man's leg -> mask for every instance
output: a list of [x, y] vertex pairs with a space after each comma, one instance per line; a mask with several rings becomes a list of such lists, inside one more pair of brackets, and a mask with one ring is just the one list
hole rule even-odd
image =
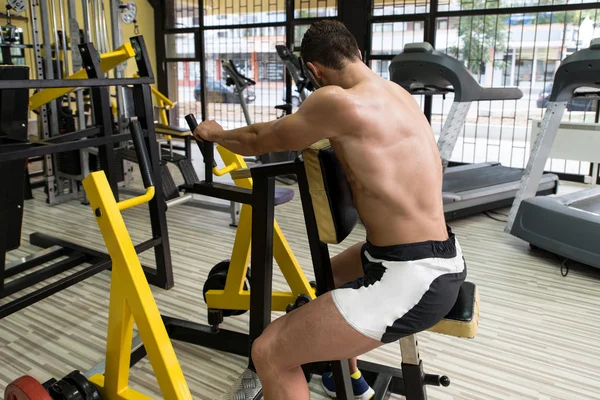
[[337, 288], [347, 283], [355, 280], [364, 275], [364, 272], [361, 257], [361, 249], [365, 242], [360, 242], [346, 249], [331, 259], [331, 265], [334, 277], [335, 287]]
[[312, 362], [349, 359], [379, 347], [382, 343], [359, 333], [345, 321], [332, 300], [331, 293], [326, 293], [313, 301], [272, 322], [254, 343], [252, 349], [252, 358], [262, 383], [265, 400], [309, 400], [309, 391], [301, 365]]
[[[363, 246], [365, 242], [360, 242], [343, 251], [331, 259], [331, 264], [334, 277], [335, 287], [338, 288], [346, 283], [351, 282], [363, 276], [364, 272], [362, 263], [361, 252]], [[349, 366], [351, 375], [358, 370], [357, 363], [357, 358], [355, 357], [349, 359]]]

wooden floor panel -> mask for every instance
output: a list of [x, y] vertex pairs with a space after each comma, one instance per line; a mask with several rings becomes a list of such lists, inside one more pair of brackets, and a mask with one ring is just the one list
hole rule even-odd
[[[600, 399], [600, 271], [584, 267], [572, 267], [567, 277], [561, 277], [559, 262], [551, 255], [530, 251], [527, 244], [503, 232], [503, 224], [481, 215], [451, 223], [462, 246], [468, 266], [468, 279], [478, 285], [481, 295], [481, 315], [478, 335], [473, 341], [429, 333], [418, 335], [426, 372], [448, 375], [453, 383], [447, 388], [428, 387], [431, 399], [487, 400], [492, 399]], [[8, 382], [23, 374], [30, 374], [43, 381], [51, 377], [60, 377], [74, 369], [87, 370], [104, 358], [110, 272], [104, 272], [0, 321], [0, 394]], [[222, 213], [179, 206], [167, 212], [176, 286], [170, 291], [152, 288], [162, 313], [199, 322], [206, 323], [206, 308], [202, 299], [202, 285], [211, 267], [218, 262], [229, 257], [235, 232], [229, 225], [229, 215]], [[104, 245], [90, 208], [74, 201], [56, 206], [46, 206], [43, 191], [37, 190], [34, 200], [26, 202], [22, 247], [7, 257], [12, 259], [40, 250], [27, 243], [30, 233], [39, 231], [104, 251]], [[246, 366], [244, 358], [181, 343], [175, 343], [177, 354], [195, 399], [215, 399]], [[278, 208], [276, 216], [307, 275], [311, 278], [310, 259], [298, 197], [293, 201]], [[135, 244], [148, 238], [150, 230], [146, 206], [124, 211], [126, 222]], [[132, 386], [155, 398], [161, 398], [149, 361], [143, 360], [132, 371]], [[400, 366], [399, 346], [395, 342], [365, 355], [365, 359], [395, 366]], [[332, 255], [349, 245], [364, 238], [364, 227], [358, 226], [344, 244], [330, 247]], [[247, 315], [226, 319], [223, 328], [247, 330]], [[312, 399], [326, 399], [316, 378], [311, 384]], [[275, 272], [274, 289], [285, 290], [285, 282], [280, 273]], [[153, 264], [153, 254], [149, 251], [141, 256], [142, 263]]]

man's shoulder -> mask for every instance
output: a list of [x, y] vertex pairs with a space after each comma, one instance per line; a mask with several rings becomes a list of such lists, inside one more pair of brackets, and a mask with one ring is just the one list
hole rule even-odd
[[330, 108], [334, 108], [338, 106], [346, 106], [350, 103], [352, 99], [349, 91], [337, 86], [330, 86], [322, 87], [315, 91], [312, 95], [307, 98], [306, 103], [315, 106]]

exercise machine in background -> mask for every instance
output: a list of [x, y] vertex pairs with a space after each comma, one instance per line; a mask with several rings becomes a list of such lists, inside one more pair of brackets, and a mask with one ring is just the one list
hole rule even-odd
[[296, 56], [293, 52], [284, 45], [276, 45], [277, 54], [284, 63], [286, 69], [292, 78], [299, 99], [298, 104], [294, 104], [294, 100], [295, 96], [292, 96], [292, 101], [291, 105], [297, 107], [301, 105], [301, 103], [305, 101], [307, 96], [313, 91], [317, 89], [314, 84], [309, 78], [309, 74], [306, 73], [304, 65], [300, 57]]
[[[29, 158], [97, 146], [100, 164], [106, 175], [114, 194], [118, 196], [118, 185], [114, 144], [129, 141], [130, 134], [114, 132], [114, 122], [111, 110], [109, 88], [118, 85], [133, 85], [135, 114], [147, 133], [151, 165], [158, 186], [161, 182], [158, 149], [155, 136], [150, 85], [154, 80], [143, 37], [132, 37], [130, 46], [135, 52], [140, 79], [105, 79], [98, 53], [90, 43], [79, 45], [83, 64], [87, 72], [87, 79], [51, 80], [37, 80], [29, 81], [27, 67], [11, 66], [0, 68], [0, 78], [0, 90], [3, 112], [18, 106], [11, 115], [13, 119], [2, 119], [0, 133], [0, 226], [5, 227], [10, 225], [10, 229], [0, 229], [0, 300], [12, 296], [10, 300], [0, 306], [0, 319], [109, 268], [111, 263], [108, 255], [84, 246], [37, 232], [30, 235], [29, 244], [43, 248], [41, 252], [7, 262], [7, 252], [20, 246], [23, 199], [22, 186], [25, 162]], [[28, 141], [26, 137], [26, 126], [21, 126], [27, 107], [29, 89], [43, 88], [40, 95], [46, 91], [73, 86], [90, 88], [94, 106], [93, 111], [96, 123], [82, 130], [38, 141]], [[164, 199], [159, 191], [149, 204], [152, 237], [136, 247], [138, 252], [154, 249], [156, 268], [144, 267], [149, 282], [162, 288], [169, 289], [174, 285], [167, 230]], [[51, 283], [44, 282], [48, 279], [82, 265], [84, 267]], [[45, 283], [24, 295], [21, 291], [42, 283]]]
[[30, 376], [23, 376], [8, 384], [4, 396], [4, 400], [104, 399], [108, 400], [127, 399], [151, 399], [129, 387], [129, 368], [121, 368], [129, 363], [134, 321], [142, 338], [161, 391], [166, 399], [191, 399], [191, 395], [164, 325], [161, 320], [159, 311], [121, 214], [123, 210], [149, 202], [155, 197], [155, 190], [150, 158], [145, 143], [143, 130], [138, 120], [131, 120], [131, 135], [139, 162], [142, 178], [146, 192], [141, 196], [117, 202], [104, 172], [95, 172], [82, 181], [112, 262], [112, 266], [105, 373], [87, 376], [75, 370], [60, 380], [52, 379], [42, 384]]
[[[238, 97], [247, 125], [251, 125], [252, 121], [248, 107], [248, 103], [255, 100], [255, 94], [248, 94], [248, 89], [256, 84], [255, 81], [241, 74], [232, 60], [227, 61], [222, 61], [222, 67], [226, 77], [226, 86], [233, 86], [235, 95]], [[277, 162], [282, 162], [294, 160], [297, 156], [299, 152], [291, 151], [283, 151], [264, 154], [257, 157], [244, 157], [244, 160], [252, 164], [259, 163], [263, 164]], [[279, 105], [274, 108], [283, 112], [278, 118], [281, 118], [291, 113], [292, 108], [291, 105]], [[289, 185], [296, 182], [294, 178], [290, 176], [279, 176], [276, 180]]]
[[[533, 248], [540, 248], [577, 262], [600, 268], [600, 248], [597, 241], [600, 236], [600, 187], [595, 187], [560, 196], [542, 197], [536, 195], [536, 188], [541, 178], [560, 125], [567, 103], [573, 99], [600, 99], [600, 37], [592, 41], [590, 47], [571, 54], [562, 61], [555, 75], [552, 92], [541, 125], [541, 129], [532, 148], [519, 191], [509, 215], [505, 231], [530, 243]], [[591, 179], [596, 182], [598, 174]]]
[[[390, 67], [390, 78], [412, 94], [431, 95], [444, 95], [450, 93], [454, 93], [454, 100], [437, 142], [445, 171], [443, 185], [443, 197], [446, 220], [450, 220], [511, 205], [519, 188], [519, 184], [524, 170], [519, 168], [506, 167], [497, 162], [476, 163], [446, 168], [459, 137], [464, 128], [466, 117], [472, 102], [489, 101], [518, 100], [522, 97], [522, 92], [517, 88], [483, 88], [475, 80], [463, 63], [452, 57], [434, 50], [429, 43], [406, 44], [403, 52], [392, 60]], [[540, 195], [555, 194], [558, 186], [558, 177], [553, 174], [544, 174], [533, 189]]]

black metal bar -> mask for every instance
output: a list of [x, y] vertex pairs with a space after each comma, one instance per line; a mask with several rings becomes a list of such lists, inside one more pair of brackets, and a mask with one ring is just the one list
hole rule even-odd
[[[197, 27], [192, 27], [188, 28], [172, 28], [164, 29], [164, 34], [172, 34], [191, 33], [195, 33], [199, 30], [198, 29]], [[159, 39], [164, 42], [164, 36]]]
[[183, 185], [182, 188], [186, 193], [198, 194], [221, 199], [238, 203], [248, 204], [252, 204], [252, 190], [230, 185], [217, 183], [207, 184], [202, 182], [192, 185]]
[[95, 258], [106, 258], [110, 257], [106, 254], [74, 243], [39, 232], [36, 232], [31, 234], [29, 238], [30, 244], [38, 247], [45, 248], [55, 246], [59, 246], [68, 249], [70, 249], [75, 252], [85, 254]]
[[424, 379], [423, 365], [421, 360], [418, 365], [402, 363], [402, 369], [404, 381], [405, 396], [407, 400], [427, 400], [427, 394]]
[[386, 374], [379, 374], [376, 379], [372, 387], [375, 393], [373, 400], [384, 400], [388, 393], [388, 389], [392, 381], [392, 375]]
[[249, 335], [224, 329], [221, 329], [216, 333], [212, 331], [210, 326], [167, 316], [162, 316], [164, 324], [171, 339], [201, 346], [242, 356], [249, 357]]
[[369, 22], [374, 23], [386, 23], [408, 21], [422, 21], [429, 17], [431, 13], [417, 13], [413, 14], [392, 15], [376, 16], [372, 16], [369, 18]]
[[[0, 292], [4, 291], [5, 269], [5, 263], [7, 248], [7, 243], [8, 229], [2, 228], [0, 231], [0, 261], [2, 262], [0, 265]], [[6, 212], [0, 212], [0, 226], [5, 227], [9, 224], [7, 222], [8, 218]]]
[[197, 44], [197, 50], [196, 54], [200, 56], [200, 71], [201, 87], [200, 96], [201, 118], [204, 122], [208, 117], [207, 109], [206, 92], [207, 85], [206, 68], [205, 40], [204, 31], [205, 31], [204, 20], [204, 16], [205, 8], [203, 2], [200, 0], [198, 0], [200, 13], [199, 28], [197, 36], [198, 41]]
[[162, 238], [154, 238], [143, 242], [135, 246], [136, 251], [138, 254], [144, 252], [157, 246], [161, 244], [162, 240]]
[[[319, 240], [318, 228], [315, 214], [310, 195], [308, 182], [305, 170], [302, 163], [296, 163], [296, 176], [297, 176], [309, 245], [317, 287], [317, 295], [320, 295], [335, 288], [333, 274], [327, 245]], [[336, 395], [338, 399], [351, 399], [354, 397], [348, 364], [346, 360], [332, 361], [331, 365], [336, 389]]]
[[[252, 224], [252, 229], [251, 260], [252, 275], [250, 285], [252, 289], [250, 293], [250, 315], [249, 348], [251, 349], [252, 344], [262, 333], [271, 320], [273, 253], [274, 209], [275, 177], [265, 177], [264, 179], [253, 179]], [[249, 367], [253, 368], [251, 355], [249, 361]]]
[[37, 145], [50, 144], [56, 144], [68, 142], [99, 135], [102, 131], [102, 127], [92, 127], [79, 131], [62, 134], [58, 136], [51, 137], [34, 143]]
[[72, 252], [70, 249], [59, 248], [52, 251], [37, 257], [32, 258], [28, 260], [18, 264], [11, 268], [5, 270], [5, 277], [8, 278], [36, 267], [62, 256], [66, 255]]
[[158, 89], [160, 92], [168, 95], [169, 92], [167, 68], [166, 46], [165, 37], [165, 28], [166, 12], [155, 12], [154, 15], [155, 39], [156, 58], [157, 66], [156, 77]]
[[1, 46], [0, 49], [2, 56], [2, 58], [3, 64], [8, 65], [12, 65], [14, 64], [12, 60], [11, 48], [6, 46]]
[[365, 45], [367, 37], [368, 25], [367, 16], [370, 11], [368, 8], [370, 4], [370, 0], [353, 0], [353, 7], [346, 7], [342, 9], [342, 14], [340, 15], [340, 19], [354, 36], [361, 52], [365, 53]]
[[54, 144], [46, 144], [41, 146], [37, 146], [33, 143], [29, 144], [31, 147], [22, 150], [18, 150], [7, 152], [2, 152], [7, 149], [0, 146], [0, 163], [10, 161], [24, 159], [31, 157], [40, 156], [85, 148], [98, 147], [96, 146], [110, 145], [114, 143], [128, 140], [130, 138], [130, 134], [118, 134], [108, 137], [102, 136], [85, 140], [79, 140], [71, 142]]
[[385, 54], [381, 55], [372, 55], [368, 56], [368, 60], [391, 60], [397, 55], [390, 54], [388, 55]]
[[131, 352], [130, 361], [130, 368], [131, 368], [147, 355], [147, 353], [144, 345], [143, 344]]
[[[278, 27], [285, 26], [286, 22], [267, 22], [269, 23], [264, 23], [242, 24], [220, 25], [201, 26], [201, 29], [208, 30], [233, 29], [248, 29], [252, 28], [271, 27]], [[203, 25], [202, 21], [200, 25]]]
[[362, 374], [371, 387], [375, 387], [378, 377], [387, 375], [392, 377], [391, 381], [388, 385], [388, 392], [390, 393], [404, 395], [404, 384], [402, 371], [399, 369], [358, 359], [357, 365]]
[[[168, 234], [166, 215], [166, 204], [162, 190], [158, 190], [148, 204], [152, 230], [152, 237], [156, 239], [161, 238], [160, 243], [154, 247], [154, 251], [156, 263], [156, 271], [153, 275], [148, 271], [151, 283], [164, 289], [171, 289], [174, 285], [174, 280], [170, 252], [170, 244]], [[141, 126], [146, 132], [145, 143], [150, 161], [150, 166], [156, 187], [161, 189], [162, 185], [160, 158], [160, 150], [156, 144], [157, 140], [155, 131], [151, 89], [149, 85], [136, 85], [133, 89], [135, 112]], [[136, 63], [141, 76], [153, 77], [151, 65], [143, 38], [139, 36], [131, 38], [131, 42], [136, 51]]]
[[[299, 25], [309, 25], [315, 22], [323, 20], [340, 20], [339, 16], [335, 16], [331, 17], [318, 17], [296, 18], [292, 20], [291, 21], [292, 25], [294, 26]], [[339, 7], [341, 8], [344, 3], [343, 0], [342, 2], [338, 2]], [[339, 15], [343, 14], [342, 13], [340, 9]]]
[[[103, 137], [109, 138], [114, 134], [112, 113], [110, 103], [110, 95], [108, 87], [96, 87], [91, 89], [93, 104], [93, 110], [96, 124], [100, 125], [102, 128]], [[116, 166], [114, 146], [105, 144], [98, 147], [98, 158], [100, 162], [100, 167], [104, 172], [117, 202], [119, 198]], [[94, 46], [90, 43], [85, 43], [78, 46], [82, 61], [84, 67], [91, 81], [104, 78], [104, 74], [100, 65], [100, 57]]]
[[76, 272], [69, 276], [10, 302], [1, 306], [0, 307], [0, 319], [1, 319], [31, 305], [69, 287], [109, 268], [111, 264], [110, 260], [106, 260], [100, 261], [82, 270]]
[[149, 78], [110, 78], [108, 79], [97, 79], [93, 80], [87, 79], [80, 79], [64, 80], [60, 79], [48, 80], [6, 80], [0, 81], [0, 89], [33, 89], [56, 88], [77, 88], [82, 87], [86, 88], [119, 86], [136, 85], [142, 84], [146, 85], [154, 83], [154, 80]]
[[[295, 40], [294, 33], [294, 28], [295, 0], [286, 0], [286, 47], [290, 49], [294, 46]], [[286, 67], [285, 86], [286, 90], [285, 99], [286, 104], [292, 104], [292, 79], [291, 74]]]
[[437, 17], [461, 17], [474, 16], [491, 15], [512, 14], [533, 13], [535, 14], [547, 12], [559, 12], [583, 10], [597, 9], [600, 8], [600, 3], [576, 3], [578, 4], [548, 5], [529, 6], [519, 7], [489, 8], [483, 9], [462, 10], [444, 11], [437, 13]]
[[53, 264], [19, 278], [6, 283], [4, 288], [0, 295], [0, 299], [4, 298], [26, 288], [41, 282], [49, 278], [73, 268], [87, 261], [88, 256], [80, 253], [74, 253], [66, 259], [57, 262]]
[[201, 62], [201, 58], [199, 54], [196, 55], [192, 57], [167, 57], [165, 58], [165, 62]]

